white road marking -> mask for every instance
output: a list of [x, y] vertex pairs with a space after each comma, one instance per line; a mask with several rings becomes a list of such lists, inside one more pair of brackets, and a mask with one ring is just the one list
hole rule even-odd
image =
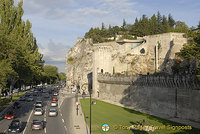
[[33, 112], [33, 110], [32, 110], [28, 118], [27, 123], [23, 132], [23, 134], [25, 134], [25, 133], [27, 127], [27, 125], [30, 120], [30, 118]]
[[44, 131], [46, 134], [46, 128], [45, 126]]
[[6, 130], [3, 132], [6, 133]]
[[64, 99], [60, 102], [62, 103], [58, 103], [60, 104], [59, 107], [60, 108], [64, 100]]
[[66, 132], [67, 134], [67, 127], [65, 126], [64, 125]]
[[62, 119], [62, 120], [64, 124], [64, 119]]
[[62, 113], [59, 114], [62, 116]]

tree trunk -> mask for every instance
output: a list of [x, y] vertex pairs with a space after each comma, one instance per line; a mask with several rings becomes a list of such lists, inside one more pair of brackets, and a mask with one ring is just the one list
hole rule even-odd
[[11, 102], [12, 100], [12, 91], [16, 82], [17, 82], [17, 79], [16, 78], [12, 78], [11, 81], [9, 92], [9, 98]]

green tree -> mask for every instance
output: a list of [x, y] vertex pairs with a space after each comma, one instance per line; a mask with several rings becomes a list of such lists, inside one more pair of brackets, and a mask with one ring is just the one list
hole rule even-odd
[[59, 81], [66, 82], [66, 74], [62, 72], [58, 74], [59, 78]]
[[168, 17], [168, 23], [171, 28], [175, 28], [174, 27], [176, 23], [171, 14], [169, 14]]
[[[178, 56], [188, 61], [189, 62], [194, 59], [198, 59], [196, 60], [200, 61], [200, 36], [200, 32], [194, 33], [194, 32], [190, 30], [190, 31], [187, 32], [187, 38], [189, 39], [188, 43], [184, 45], [180, 52], [176, 53]], [[199, 75], [200, 73], [200, 63], [199, 61], [198, 70]]]
[[150, 24], [149, 28], [150, 26], [150, 35], [156, 34], [157, 33], [157, 29], [158, 25], [157, 19], [155, 14], [153, 14], [153, 15], [149, 21], [149, 26]]
[[177, 21], [175, 25], [175, 30], [173, 31], [178, 32], [187, 33], [189, 29], [187, 25], [186, 26], [185, 22], [179, 21]]
[[0, 16], [1, 14], [0, 21], [0, 35], [2, 40], [0, 40], [0, 44], [2, 44], [1, 48], [0, 58], [0, 62], [5, 61], [8, 63], [7, 66], [11, 72], [7, 75], [6, 76], [10, 86], [10, 93], [12, 93], [12, 90], [15, 84], [18, 80], [21, 80], [25, 82], [30, 82], [34, 74], [40, 70], [41, 70], [41, 66], [36, 63], [36, 61], [40, 61], [42, 60], [42, 56], [38, 51], [37, 45], [32, 33], [31, 30], [31, 25], [30, 21], [23, 22], [22, 17], [24, 12], [22, 7], [23, 3], [23, 1], [19, 2], [17, 7], [14, 6], [14, 1], [12, 0], [1, 0], [0, 3]]
[[162, 33], [162, 17], [159, 11], [157, 13], [157, 21], [158, 25], [157, 29], [157, 33]]
[[169, 32], [170, 27], [166, 17], [163, 15], [162, 24], [162, 33], [166, 33]]
[[58, 81], [58, 68], [55, 66], [49, 65], [45, 65], [44, 68], [43, 76], [45, 77], [46, 81], [46, 82], [51, 84], [56, 82], [57, 79]]

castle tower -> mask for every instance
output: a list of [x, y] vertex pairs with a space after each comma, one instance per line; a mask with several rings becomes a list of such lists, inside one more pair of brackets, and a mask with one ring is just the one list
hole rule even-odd
[[98, 73], [104, 73], [109, 72], [107, 73], [112, 73], [112, 60], [111, 62], [112, 45], [109, 45], [109, 43], [97, 43], [99, 44], [94, 44], [93, 49], [93, 77], [92, 75], [93, 79], [93, 96], [96, 97], [97, 97], [98, 94], [97, 93], [99, 92], [99, 88], [97, 78]]

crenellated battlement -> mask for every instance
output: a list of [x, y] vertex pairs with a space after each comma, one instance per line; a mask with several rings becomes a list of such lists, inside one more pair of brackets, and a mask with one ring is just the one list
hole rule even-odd
[[194, 89], [200, 86], [200, 82], [197, 78], [196, 76], [162, 76], [144, 75], [139, 75], [129, 76], [121, 75], [123, 76], [112, 75], [108, 73], [102, 74], [104, 73], [98, 73], [98, 77], [97, 78], [98, 82], [102, 83], [115, 84], [129, 85], [144, 86], [151, 87], [170, 88], [177, 88], [190, 89]]

